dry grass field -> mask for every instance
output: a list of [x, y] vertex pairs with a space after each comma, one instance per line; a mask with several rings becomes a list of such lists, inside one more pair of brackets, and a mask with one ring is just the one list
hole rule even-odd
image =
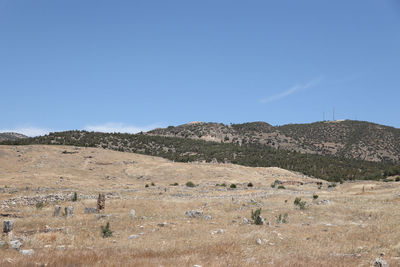
[[[57, 146], [0, 146], [0, 221], [13, 220], [15, 224], [13, 234], [0, 236], [0, 241], [4, 241], [0, 249], [0, 266], [194, 266], [371, 266], [376, 258], [381, 257], [392, 266], [400, 266], [400, 183], [391, 182], [387, 183], [370, 181], [339, 184], [335, 187], [328, 187], [329, 183], [277, 168], [254, 168], [228, 164], [192, 163], [176, 163], [160, 158], [93, 148], [81, 148]], [[84, 207], [95, 207], [98, 193], [106, 194], [106, 209], [98, 214], [84, 214]], [[261, 216], [267, 221], [265, 225], [246, 224], [244, 217], [251, 221], [251, 210], [262, 208]], [[69, 218], [63, 216], [53, 217], [55, 205], [74, 207], [74, 216]], [[103, 238], [100, 228], [108, 222], [113, 233], [111, 237]], [[9, 247], [8, 241], [18, 239], [22, 244], [20, 251]], [[190, 210], [203, 211], [203, 216], [191, 218], [184, 214]], [[307, 202], [304, 210], [293, 204], [296, 196]], [[285, 189], [270, 186], [275, 180], [282, 181]], [[278, 222], [277, 217], [287, 214], [287, 222]], [[21, 250], [35, 250], [33, 255], [23, 255]], [[71, 201], [74, 192], [78, 193], [78, 202]], [[191, 180], [196, 187], [188, 187], [184, 184]], [[135, 217], [130, 215], [131, 209], [135, 209]], [[237, 185], [236, 189], [229, 188], [232, 183]], [[254, 187], [247, 187], [250, 181]], [[228, 186], [215, 186], [224, 183]]]

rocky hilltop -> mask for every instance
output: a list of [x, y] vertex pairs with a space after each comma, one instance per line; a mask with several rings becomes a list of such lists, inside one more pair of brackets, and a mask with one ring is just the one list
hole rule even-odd
[[400, 162], [400, 129], [368, 122], [360, 121], [345, 120], [343, 121], [332, 121], [318, 122], [306, 124], [291, 124], [280, 126], [273, 126], [264, 122], [252, 122], [248, 123], [227, 125], [219, 123], [206, 123], [198, 122], [190, 123], [174, 127], [170, 126], [166, 128], [152, 130], [146, 134], [151, 135], [186, 138], [237, 144], [237, 145], [250, 144], [261, 144], [269, 146], [276, 149], [281, 149], [313, 154], [330, 155], [349, 158], [371, 161], [389, 161]]
[[26, 138], [28, 137], [22, 134], [11, 132], [2, 132], [4, 133], [0, 133], [0, 142], [5, 141], [12, 141], [20, 139]]

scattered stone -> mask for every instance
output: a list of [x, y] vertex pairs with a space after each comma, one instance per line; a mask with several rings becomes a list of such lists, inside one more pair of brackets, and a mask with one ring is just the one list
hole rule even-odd
[[135, 210], [133, 209], [131, 209], [130, 212], [130, 216], [131, 218], [135, 218], [136, 214]]
[[57, 246], [57, 248], [61, 250], [65, 250], [65, 245], [61, 245]]
[[107, 221], [110, 217], [110, 215], [104, 214], [98, 214], [97, 217], [98, 220], [103, 219], [107, 219]]
[[11, 248], [16, 249], [18, 250], [22, 245], [21, 241], [17, 239], [13, 240], [12, 239], [9, 243]]
[[97, 208], [100, 212], [100, 210], [104, 210], [105, 208], [105, 195], [102, 193], [100, 193], [98, 197], [97, 204]]
[[384, 260], [380, 258], [379, 258], [375, 259], [375, 260], [373, 264], [374, 267], [389, 267], [389, 264], [386, 264], [388, 263]]
[[3, 233], [7, 234], [11, 232], [12, 232], [14, 225], [14, 221], [10, 221], [12, 220], [8, 221], [3, 221]]
[[136, 235], [133, 234], [128, 237], [129, 240], [134, 239], [140, 238], [138, 237], [140, 236]]
[[316, 203], [319, 205], [325, 205], [333, 203], [329, 200], [322, 200]]
[[27, 250], [21, 250], [19, 251], [21, 254], [26, 256], [30, 256], [34, 254], [34, 250], [33, 249], [29, 249]]
[[193, 267], [203, 267], [200, 265], [193, 265]]
[[168, 225], [168, 223], [166, 222], [164, 222], [157, 225], [160, 227], [164, 227]]
[[95, 208], [89, 207], [85, 207], [84, 209], [84, 213], [87, 214], [92, 214], [100, 212]]
[[204, 218], [206, 220], [210, 220], [213, 218], [209, 215], [205, 215]]
[[60, 216], [61, 206], [56, 205], [54, 209], [54, 211], [53, 216], [56, 217]]
[[0, 248], [5, 247], [6, 246], [6, 242], [2, 240], [0, 240]]
[[69, 206], [65, 207], [65, 214], [63, 214], [67, 217], [73, 217], [74, 207], [72, 206]]
[[198, 211], [192, 210], [190, 211], [186, 211], [185, 214], [187, 217], [194, 218], [198, 218], [202, 216], [203, 214], [203, 212], [202, 211]]
[[211, 231], [211, 235], [220, 234], [224, 234], [225, 232], [225, 230], [224, 229], [221, 229], [217, 230]]
[[262, 241], [259, 237], [256, 241], [256, 242], [258, 245], [262, 245]]

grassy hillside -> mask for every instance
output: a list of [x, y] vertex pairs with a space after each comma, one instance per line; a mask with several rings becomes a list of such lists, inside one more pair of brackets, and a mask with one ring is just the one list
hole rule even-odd
[[1, 144], [24, 145], [31, 144], [70, 145], [90, 147], [100, 147], [119, 151], [132, 152], [163, 157], [172, 160], [181, 162], [202, 161], [210, 162], [214, 161], [221, 162], [228, 162], [248, 166], [271, 167], [278, 167], [298, 172], [330, 181], [335, 181], [361, 179], [381, 179], [393, 174], [400, 174], [400, 167], [388, 162], [382, 163], [358, 160], [341, 157], [325, 156], [314, 154], [304, 154], [294, 151], [274, 149], [266, 145], [255, 144], [237, 145], [231, 143], [211, 142], [173, 137], [151, 136], [143, 134], [132, 135], [115, 133], [111, 134], [82, 131], [65, 131], [39, 137], [4, 142]]

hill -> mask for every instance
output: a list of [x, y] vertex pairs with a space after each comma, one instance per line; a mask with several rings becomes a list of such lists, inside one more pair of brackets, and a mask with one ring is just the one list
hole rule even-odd
[[[44, 136], [5, 142], [1, 144], [16, 145], [45, 144], [54, 145], [71, 145], [85, 147], [99, 147], [126, 152], [131, 152], [162, 157], [179, 162], [214, 162], [231, 163], [256, 167], [278, 167], [302, 173], [306, 175], [332, 181], [372, 179], [381, 179], [393, 175], [400, 174], [400, 167], [390, 162], [373, 162], [341, 157], [336, 157], [329, 155], [307, 154], [289, 150], [277, 149], [258, 143], [243, 143], [239, 145], [231, 143], [215, 142], [186, 138], [155, 136], [144, 134], [138, 134], [102, 133], [82, 131], [67, 131], [54, 133]], [[215, 125], [219, 128], [224, 126]]]
[[25, 138], [27, 138], [28, 137], [22, 134], [11, 132], [2, 132], [4, 133], [0, 133], [0, 142], [5, 141], [11, 141], [20, 139]]
[[199, 122], [186, 124], [175, 127], [171, 126], [164, 129], [156, 129], [146, 134], [154, 135], [206, 140], [227, 143], [231, 143], [240, 145], [247, 144], [262, 144], [277, 149], [281, 149], [314, 154], [327, 155], [371, 161], [387, 161], [400, 162], [400, 129], [376, 124], [369, 122], [346, 120], [344, 121], [336, 121], [318, 122], [306, 124], [290, 124], [276, 127], [264, 122], [257, 122], [238, 124], [226, 125], [218, 123], [203, 123]]

